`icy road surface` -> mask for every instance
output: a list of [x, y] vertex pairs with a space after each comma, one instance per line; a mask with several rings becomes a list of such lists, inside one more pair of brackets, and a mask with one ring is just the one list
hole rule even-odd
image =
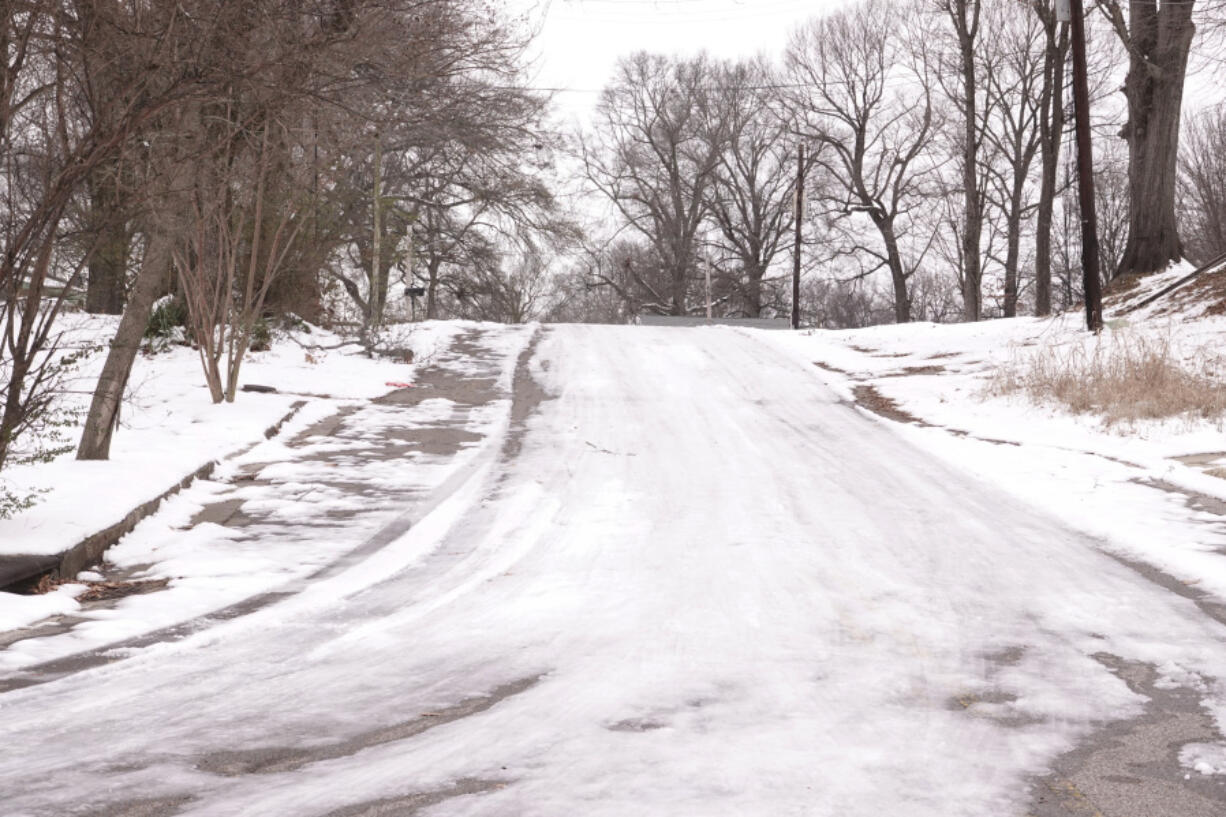
[[[0, 813], [7, 815], [528, 815], [869, 816], [1224, 814], [1222, 740], [1226, 628], [1194, 603], [1098, 550], [1096, 544], [902, 441], [889, 427], [836, 400], [804, 358], [790, 358], [748, 332], [617, 327], [546, 328], [516, 380], [511, 420], [498, 456], [449, 491], [407, 534], [343, 573], [320, 580], [286, 600], [171, 644], [154, 645], [124, 660], [0, 695]], [[1105, 731], [1131, 723], [1153, 728], [1142, 766], [1095, 748]], [[1157, 695], [1179, 702], [1155, 716]]]

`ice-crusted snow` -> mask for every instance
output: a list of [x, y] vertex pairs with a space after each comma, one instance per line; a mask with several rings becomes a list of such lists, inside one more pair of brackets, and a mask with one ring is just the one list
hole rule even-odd
[[[80, 462], [67, 453], [50, 462], [6, 468], [2, 479], [15, 493], [39, 492], [35, 506], [0, 522], [0, 553], [56, 554], [122, 519], [132, 508], [156, 497], [208, 463], [226, 459], [262, 442], [258, 456], [276, 459], [282, 441], [320, 419], [394, 390], [389, 382], [412, 381], [415, 366], [433, 359], [455, 335], [474, 325], [461, 322], [427, 322], [399, 330], [399, 343], [414, 350], [417, 364], [367, 357], [357, 345], [343, 346], [337, 335], [318, 329], [281, 338], [270, 351], [253, 353], [243, 366], [242, 381], [277, 388], [276, 394], [242, 393], [233, 404], [211, 404], [195, 351], [182, 347], [137, 360], [109, 461]], [[56, 613], [71, 612], [75, 605], [62, 603], [52, 611], [43, 602], [5, 598], [0, 613], [0, 631], [12, 629]], [[169, 540], [176, 524], [184, 525], [208, 494], [204, 486], [191, 499], [171, 500], [165, 518], [178, 521], [159, 526], [157, 535], [145, 530], [134, 534], [128, 545], [153, 535]], [[104, 342], [113, 331], [114, 318], [73, 316], [72, 336], [80, 343], [88, 338]], [[71, 385], [79, 391], [76, 402], [84, 406], [103, 360], [100, 353], [88, 360]], [[259, 565], [249, 562], [234, 571], [235, 593], [249, 588]], [[275, 441], [263, 442], [266, 429], [287, 416], [298, 402], [305, 403]], [[227, 570], [206, 564], [210, 557], [202, 555], [190, 565], [180, 565], [185, 572]], [[282, 552], [258, 563], [275, 573], [283, 571], [276, 561], [290, 555]], [[204, 536], [203, 532], [190, 532], [186, 538]], [[230, 463], [217, 472], [223, 478]], [[76, 429], [68, 435], [75, 442]]]
[[[1100, 338], [1083, 331], [1080, 315], [1070, 314], [1047, 319], [1024, 318], [948, 326], [916, 324], [839, 332], [760, 333], [760, 337], [808, 366], [845, 400], [854, 401], [853, 387], [868, 384], [929, 427], [883, 420], [908, 440], [1099, 539], [1119, 554], [1157, 566], [1186, 582], [1226, 598], [1226, 563], [1218, 550], [1226, 546], [1218, 516], [1196, 508], [1195, 494], [1226, 501], [1226, 481], [1185, 460], [1201, 454], [1208, 465], [1226, 462], [1226, 437], [1221, 420], [1178, 419], [1138, 422], [1108, 429], [1095, 414], [1075, 415], [1055, 404], [1035, 405], [1023, 396], [994, 396], [991, 381], [1001, 367], [1023, 365], [1027, 356], [1055, 347], [1093, 347], [1148, 337], [1171, 345], [1174, 354], [1196, 362], [1219, 352], [1226, 329], [1225, 318], [1137, 317], [1112, 322]], [[1152, 484], [1163, 484], [1173, 491], [1156, 490]]]
[[1184, 746], [1180, 751], [1180, 760], [1183, 765], [1202, 775], [1221, 775], [1226, 774], [1226, 743], [1218, 744], [1192, 743]]
[[[428, 803], [433, 815], [905, 815], [919, 817], [1026, 813], [1029, 779], [1103, 722], [1140, 715], [1146, 702], [1096, 656], [1106, 654], [1158, 667], [1165, 683], [1193, 688], [1212, 713], [1222, 712], [1226, 660], [1223, 625], [1102, 551], [1111, 544], [1077, 531], [1047, 490], [1027, 494], [983, 475], [1007, 446], [889, 423], [852, 409], [811, 360], [844, 342], [717, 329], [561, 327], [546, 330], [530, 368], [549, 396], [534, 410], [515, 459], [479, 458], [444, 487], [421, 522], [371, 556], [275, 605], [113, 664], [0, 696], [9, 753], [0, 752], [0, 784], [15, 814], [55, 813], [90, 793], [92, 806], [170, 798], [184, 815], [323, 815]], [[1001, 468], [1047, 468], [1078, 503], [1125, 486], [1120, 476], [1046, 450]], [[1146, 487], [1133, 500], [1171, 525], [1167, 549], [1189, 552], [1175, 507]], [[1216, 765], [1209, 749], [1188, 750], [1186, 763]], [[262, 768], [283, 746], [303, 754]], [[993, 410], [968, 400], [964, 418]], [[500, 689], [501, 700], [470, 704]], [[252, 759], [224, 752], [261, 749]], [[490, 425], [492, 440], [510, 428]]]
[[[461, 412], [465, 430], [480, 441], [446, 457], [417, 456], [373, 461], [354, 456], [321, 463], [316, 454], [361, 452], [380, 443], [388, 428], [427, 428], [456, 414], [452, 401], [438, 398], [424, 400], [409, 411], [354, 401], [317, 400], [308, 404], [278, 435], [224, 461], [212, 479], [198, 481], [191, 488], [171, 498], [107, 553], [107, 562], [119, 569], [136, 569], [133, 579], [170, 579], [168, 590], [126, 598], [113, 607], [80, 612], [69, 596], [83, 591], [83, 585], [65, 585], [54, 608], [44, 596], [11, 597], [10, 620], [34, 621], [52, 614], [73, 613], [86, 619], [64, 634], [21, 640], [0, 652], [0, 669], [16, 669], [115, 642], [211, 612], [263, 592], [300, 590], [300, 581], [357, 546], [397, 515], [415, 511], [425, 516], [429, 506], [403, 499], [405, 493], [427, 497], [445, 483], [479, 467], [493, 456], [507, 423], [506, 399]], [[485, 327], [481, 344], [494, 358], [494, 372], [507, 386], [517, 355], [531, 335], [531, 329], [519, 327]], [[241, 501], [243, 512], [259, 517], [259, 524], [249, 529], [227, 527], [207, 522], [191, 525], [193, 518], [218, 499]], [[347, 408], [344, 438], [320, 436], [291, 448], [285, 443], [336, 412], [339, 407]], [[375, 577], [390, 566], [371, 557], [349, 571]], [[255, 469], [261, 484], [231, 483], [242, 469]], [[364, 486], [360, 492], [331, 487], [335, 480]], [[402, 497], [404, 507], [387, 506], [388, 491]], [[447, 364], [459, 373], [472, 370], [462, 359]], [[354, 515], [345, 525], [333, 520], [335, 511]], [[333, 583], [326, 592], [333, 599], [338, 591]], [[314, 587], [303, 598], [317, 598]], [[474, 329], [469, 323], [451, 330]], [[434, 513], [432, 525], [443, 517]]]

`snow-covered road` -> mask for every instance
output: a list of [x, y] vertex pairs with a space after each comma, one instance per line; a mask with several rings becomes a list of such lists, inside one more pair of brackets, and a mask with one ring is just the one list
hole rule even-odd
[[[1089, 801], [1105, 816], [1226, 813], [1226, 788], [1194, 764], [1226, 765], [1218, 724], [1226, 720], [1226, 628], [1194, 603], [1099, 550], [1096, 543], [928, 455], [824, 388], [811, 365], [746, 331], [625, 327], [545, 328], [516, 384], [511, 426], [496, 458], [476, 469], [397, 542], [279, 604], [113, 664], [0, 695], [0, 815], [551, 815], [967, 816], [1080, 814], [1064, 804]], [[1106, 728], [1127, 748], [1130, 723], [1151, 725], [1166, 737], [1148, 766], [1117, 768], [1094, 745]], [[1155, 696], [1178, 697], [1178, 716], [1155, 719]]]

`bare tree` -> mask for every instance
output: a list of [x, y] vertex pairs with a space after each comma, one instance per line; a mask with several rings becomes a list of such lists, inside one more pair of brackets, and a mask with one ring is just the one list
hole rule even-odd
[[499, 263], [495, 266], [483, 268], [466, 277], [466, 297], [455, 305], [453, 313], [460, 318], [508, 323], [523, 323], [542, 318], [551, 311], [558, 293], [550, 268], [550, 261], [553, 249], [539, 244], [526, 235], [514, 245], [501, 248], [497, 255]]
[[[270, 169], [275, 154], [284, 155], [273, 143], [286, 141], [285, 126], [264, 109], [250, 122], [235, 122], [232, 108], [227, 125], [235, 129], [211, 162], [201, 163], [192, 194], [191, 208], [182, 240], [173, 245], [174, 262], [189, 315], [189, 325], [203, 365], [206, 381], [214, 403], [235, 401], [239, 374], [263, 308], [265, 298], [305, 218], [291, 205], [289, 197], [270, 194]], [[236, 179], [250, 180], [253, 184], [236, 189]]]
[[[879, 0], [866, 1], [810, 22], [793, 33], [786, 52], [787, 76], [800, 89], [787, 93], [787, 104], [796, 120], [796, 127], [817, 145], [814, 161], [824, 183], [813, 191], [828, 225], [840, 235], [834, 253], [863, 260], [862, 277], [883, 269], [889, 272], [893, 289], [895, 321], [906, 322], [911, 316], [908, 281], [917, 269], [925, 247], [907, 246], [912, 211], [926, 199], [932, 168], [928, 152], [935, 125], [928, 60], [921, 43], [910, 40], [906, 33], [914, 22], [914, 9]], [[868, 241], [853, 217], [866, 215], [877, 235], [877, 243]]]
[[952, 53], [946, 61], [939, 76], [958, 76], [957, 84], [949, 88], [951, 99], [960, 113], [962, 129], [959, 141], [960, 190], [963, 201], [961, 233], [962, 289], [965, 320], [975, 321], [981, 318], [982, 259], [981, 249], [986, 193], [981, 175], [980, 152], [988, 114], [981, 101], [979, 55], [983, 17], [981, 0], [937, 0], [937, 5], [950, 22], [955, 36]]
[[668, 272], [657, 261], [654, 249], [639, 235], [628, 236], [623, 234], [596, 246], [585, 246], [585, 261], [572, 277], [582, 286], [583, 296], [573, 299], [579, 305], [565, 312], [582, 315], [594, 313], [598, 322], [624, 323], [643, 313], [669, 314], [667, 299], [660, 293], [667, 293], [669, 288]]
[[[112, 438], [119, 421], [119, 412], [125, 390], [155, 303], [173, 277], [172, 238], [183, 224], [176, 216], [182, 213], [181, 200], [188, 187], [188, 171], [194, 164], [201, 146], [190, 135], [200, 133], [198, 100], [188, 100], [166, 112], [155, 137], [151, 138], [147, 159], [134, 178], [146, 188], [144, 194], [147, 206], [137, 220], [144, 237], [144, 252], [92, 396], [77, 450], [77, 459], [108, 459]], [[168, 168], [170, 172], [156, 172], [152, 168]]]
[[[1104, 140], [1094, 155], [1095, 200], [1100, 256], [1100, 284], [1105, 285], [1112, 280], [1127, 243], [1128, 217], [1128, 162], [1125, 144], [1118, 140]], [[1064, 170], [1069, 176], [1062, 180], [1063, 191], [1061, 205], [1063, 223], [1053, 233], [1053, 300], [1056, 307], [1063, 310], [1077, 307], [1084, 295], [1081, 255], [1080, 211], [1072, 176], [1074, 169], [1068, 165]]]
[[[132, 239], [130, 226], [135, 190], [130, 178], [129, 167], [134, 158], [125, 151], [117, 151], [91, 172], [86, 184], [84, 230], [93, 240], [93, 249], [89, 257], [85, 307], [89, 313], [121, 314], [124, 306], [127, 265]], [[80, 113], [91, 122], [105, 123], [133, 101], [131, 95], [140, 85], [130, 81], [142, 69], [136, 64], [139, 55], [129, 48], [116, 48], [125, 38], [120, 32], [128, 16], [121, 3], [92, 0], [73, 0], [71, 5], [79, 32], [79, 68], [82, 79]]]
[[843, 280], [826, 277], [811, 277], [802, 284], [802, 320], [805, 325], [831, 329], [859, 328], [888, 322], [893, 314], [892, 297], [876, 292], [867, 279]]
[[719, 67], [716, 73], [721, 91], [719, 103], [726, 107], [722, 115], [728, 126], [708, 195], [711, 217], [719, 233], [712, 247], [717, 268], [722, 271], [735, 291], [738, 314], [758, 318], [764, 307], [763, 279], [792, 226], [796, 167], [788, 126], [772, 88], [778, 84], [775, 73], [761, 59]]
[[1003, 317], [1016, 317], [1019, 293], [1023, 229], [1034, 206], [1030, 197], [1032, 168], [1042, 137], [1039, 121], [1043, 102], [1042, 89], [1044, 69], [1044, 35], [1041, 21], [1022, 7], [1003, 4], [988, 10], [984, 19], [992, 32], [980, 64], [989, 122], [983, 133], [993, 158], [983, 163], [988, 177], [987, 198], [1004, 223], [1004, 258], [997, 258], [1004, 270]]
[[583, 247], [583, 255], [560, 270], [556, 277], [556, 298], [542, 319], [551, 322], [621, 324], [627, 323], [640, 312], [638, 305], [625, 297], [624, 292], [606, 282], [621, 267], [616, 256], [620, 246], [633, 246], [630, 242], [622, 241], [597, 249]]
[[1196, 263], [1206, 263], [1226, 252], [1226, 106], [1219, 105], [1201, 112], [1189, 119], [1180, 153], [1180, 210], [1188, 257]]
[[1040, 186], [1036, 208], [1035, 269], [1035, 315], [1042, 316], [1050, 314], [1052, 303], [1052, 239], [1054, 206], [1058, 192], [1059, 164], [1065, 122], [1064, 105], [1064, 77], [1069, 48], [1068, 25], [1058, 22], [1054, 0], [1032, 0], [1033, 7], [1042, 25], [1043, 37], [1043, 57], [1042, 82], [1039, 93]]
[[[340, 248], [371, 233], [373, 143], [367, 138], [374, 124], [413, 122], [419, 128], [416, 144], [449, 145], [461, 130], [446, 127], [465, 92], [459, 79], [478, 73], [489, 98], [509, 65], [503, 58], [520, 52], [523, 40], [478, 0], [328, 0], [307, 4], [284, 0], [232, 3], [216, 0], [184, 0], [149, 13], [140, 5], [115, 4], [136, 16], [119, 29], [155, 33], [162, 53], [141, 44], [139, 66], [160, 65], [169, 76], [192, 78], [191, 91], [139, 135], [149, 147], [139, 184], [146, 191], [145, 212], [138, 220], [146, 253], [95, 393], [78, 456], [105, 459], [123, 390], [156, 294], [173, 257], [190, 278], [207, 269], [214, 278], [232, 268], [236, 289], [218, 293], [241, 307], [225, 317], [241, 334], [271, 297], [318, 304], [320, 267], [332, 261]], [[389, 217], [399, 204], [392, 194], [378, 199], [385, 226], [379, 237], [395, 244], [389, 230], [407, 231], [404, 218]], [[218, 180], [228, 174], [234, 190], [228, 201], [219, 195]], [[261, 166], [266, 167], [264, 191], [255, 197]], [[217, 164], [220, 145], [245, 148], [220, 151], [231, 163]], [[216, 115], [235, 99], [234, 117]], [[373, 282], [381, 298], [388, 277]], [[381, 258], [373, 269], [383, 271], [392, 258]], [[264, 132], [279, 135], [261, 148]], [[260, 201], [259, 219], [251, 206]]]
[[[98, 40], [114, 48], [131, 48], [138, 71], [129, 81], [151, 85], [148, 77], [191, 78], [191, 82], [177, 96], [153, 87], [136, 96], [137, 103], [161, 102], [129, 138], [143, 143], [143, 158], [132, 182], [142, 188], [142, 212], [136, 219], [144, 237], [145, 253], [90, 404], [77, 454], [79, 459], [107, 459], [122, 398], [150, 313], [176, 256], [186, 260], [176, 240], [192, 224], [191, 192], [235, 132], [232, 127], [209, 128], [210, 123], [231, 122], [224, 117], [213, 119], [205, 114], [225, 111], [239, 85], [267, 91], [291, 76], [299, 93], [308, 77], [319, 78], [303, 65], [304, 54], [314, 54], [317, 62], [329, 44], [338, 44], [346, 33], [333, 27], [334, 18], [324, 15], [322, 25], [313, 12], [303, 14], [277, 0], [248, 4], [229, 4], [215, 0], [183, 1], [173, 7], [158, 7], [157, 12], [115, 4], [131, 16], [116, 20], [113, 30], [134, 40], [111, 37]], [[217, 260], [191, 258], [195, 265]]]
[[499, 263], [499, 251], [493, 240], [479, 226], [480, 208], [425, 207], [414, 231], [415, 261], [416, 273], [425, 285], [425, 316], [429, 319], [437, 319], [443, 315], [445, 302], [449, 299], [454, 303], [462, 304], [469, 295], [466, 272], [480, 274], [496, 268]]
[[457, 312], [439, 309], [444, 291], [462, 302], [464, 295], [488, 289], [492, 280], [506, 280], [508, 263], [518, 270], [521, 281], [540, 264], [544, 247], [571, 242], [579, 235], [576, 223], [562, 214], [559, 203], [537, 170], [545, 167], [544, 155], [553, 149], [551, 135], [523, 130], [531, 139], [494, 140], [486, 150], [469, 153], [456, 172], [431, 185], [432, 193], [418, 200], [410, 235], [414, 249], [413, 274], [426, 285], [427, 317], [470, 314], [473, 304]]
[[1176, 214], [1176, 181], [1181, 113], [1187, 66], [1195, 32], [1193, 17], [1196, 0], [1160, 3], [1156, 0], [1128, 0], [1126, 16], [1122, 0], [1097, 0], [1096, 4], [1109, 21], [1128, 54], [1129, 68], [1123, 89], [1127, 104], [1127, 120], [1120, 134], [1129, 147], [1129, 219], [1128, 242], [1119, 266], [1119, 273], [1151, 273], [1184, 256]]
[[[389, 87], [392, 97], [402, 104], [377, 108], [375, 120], [365, 126], [369, 145], [377, 147], [349, 165], [339, 194], [342, 228], [351, 263], [333, 265], [327, 272], [343, 286], [369, 326], [380, 324], [393, 278], [419, 281], [425, 285], [427, 317], [439, 317], [444, 288], [451, 287], [465, 264], [475, 259], [497, 266], [492, 248], [503, 245], [502, 239], [526, 229], [546, 233], [572, 228], [561, 216], [549, 179], [549, 161], [558, 139], [543, 123], [548, 98], [524, 87], [520, 62], [521, 40], [500, 29], [497, 37], [478, 36], [462, 47], [466, 59], [444, 61], [434, 76], [405, 77]], [[476, 29], [463, 29], [463, 34], [471, 37]]]
[[649, 290], [655, 310], [681, 316], [690, 310], [689, 289], [696, 274], [702, 233], [710, 202], [708, 194], [719, 167], [727, 125], [720, 119], [715, 74], [711, 61], [704, 56], [683, 60], [640, 52], [618, 62], [614, 80], [603, 92], [597, 107], [598, 132], [581, 146], [588, 180], [607, 197], [627, 227], [642, 236], [651, 248], [656, 262], [665, 273], [667, 290], [651, 288], [647, 278], [639, 274], [637, 283]]
[[[165, 110], [200, 89], [199, 77], [192, 72], [159, 70], [169, 56], [166, 46], [180, 29], [181, 17], [172, 10], [167, 15], [125, 4], [98, 4], [95, 10], [121, 16], [123, 25], [111, 25], [111, 37], [88, 37], [72, 6], [51, 0], [0, 4], [0, 52], [5, 56], [0, 75], [0, 163], [5, 181], [0, 192], [0, 230], [5, 248], [0, 258], [0, 325], [4, 334], [0, 352], [0, 468], [19, 433], [49, 405], [55, 389], [56, 323], [65, 301], [80, 282], [95, 242], [71, 239], [69, 213], [91, 178], [103, 172], [135, 137]], [[135, 54], [143, 55], [141, 74], [131, 77], [121, 100], [105, 109], [105, 115], [86, 116], [91, 65], [121, 62]]]
[[1129, 195], [1128, 158], [1122, 144], [1116, 140], [1104, 140], [1100, 148], [1095, 150], [1095, 192], [1100, 260], [1100, 276], [1103, 286], [1118, 275], [1127, 246], [1129, 216]]

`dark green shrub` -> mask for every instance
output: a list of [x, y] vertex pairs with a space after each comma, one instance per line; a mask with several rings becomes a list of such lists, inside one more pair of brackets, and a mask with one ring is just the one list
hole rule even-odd
[[180, 335], [180, 330], [186, 326], [188, 317], [186, 304], [180, 299], [167, 297], [160, 300], [155, 306], [144, 335], [147, 339], [159, 338], [170, 339]]
[[249, 349], [254, 352], [266, 351], [271, 348], [271, 329], [268, 322], [264, 319], [260, 319], [253, 325]]

